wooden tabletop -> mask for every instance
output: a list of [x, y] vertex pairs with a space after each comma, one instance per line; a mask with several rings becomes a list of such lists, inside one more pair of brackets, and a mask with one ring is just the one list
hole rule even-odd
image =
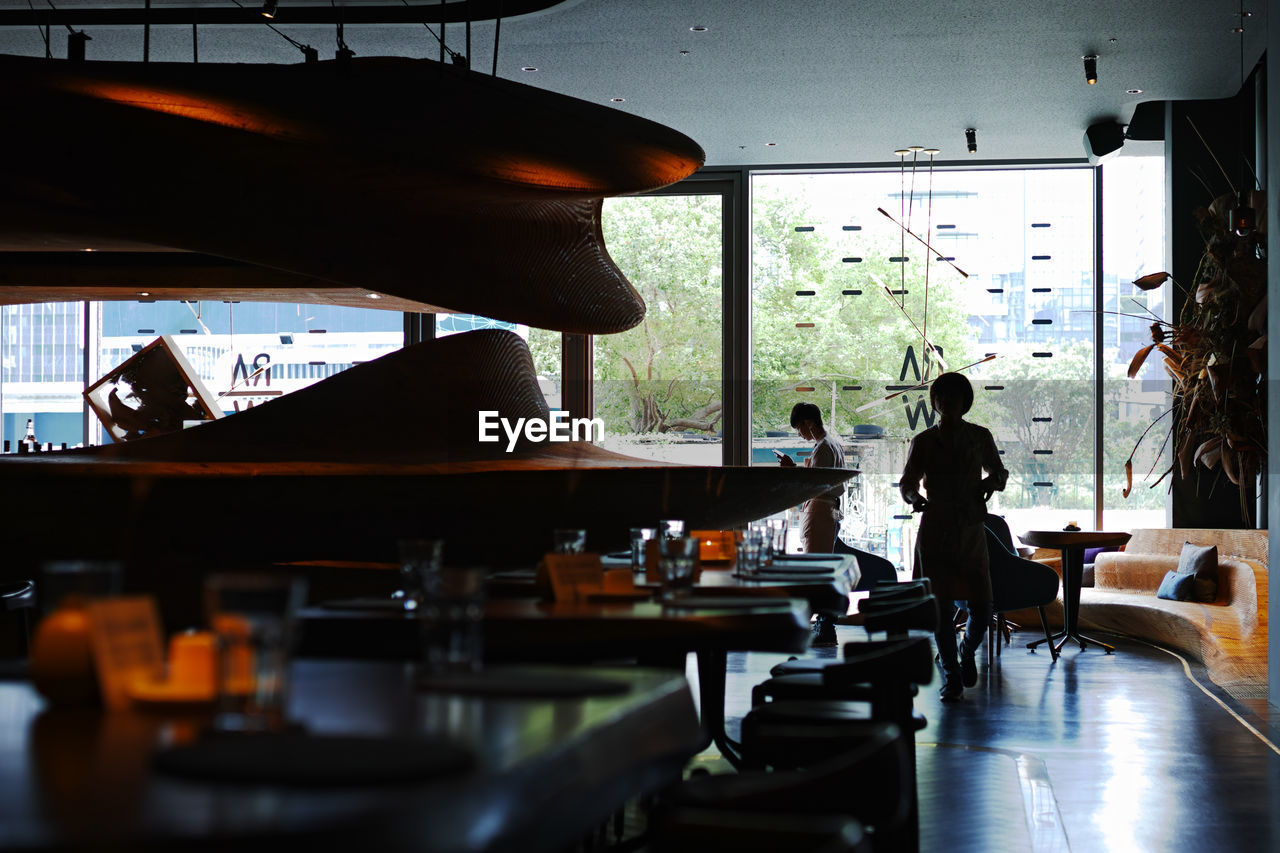
[[162, 743], [193, 736], [202, 718], [168, 712], [104, 712], [94, 709], [49, 710], [27, 682], [0, 682], [0, 774], [0, 849], [49, 850], [80, 845], [157, 849], [215, 838], [236, 849], [279, 849], [284, 839], [351, 843], [353, 848], [434, 850], [563, 849], [626, 799], [669, 782], [696, 748], [701, 733], [687, 681], [679, 674], [644, 669], [572, 670], [627, 685], [622, 694], [562, 698], [502, 698], [416, 690], [408, 667], [394, 663], [297, 661], [290, 714], [315, 735], [346, 734], [382, 737], [442, 736], [474, 754], [473, 768], [423, 782], [337, 788], [217, 783], [172, 777], [152, 767], [152, 756]]
[[1022, 542], [1032, 546], [1049, 548], [1104, 547], [1124, 545], [1132, 535], [1127, 532], [1045, 530], [1029, 530], [1019, 535]]
[[[810, 608], [803, 598], [752, 599], [749, 606], [730, 601], [724, 606], [666, 606], [654, 601], [605, 603], [546, 603], [531, 599], [499, 599], [487, 603], [484, 618], [484, 653], [486, 661], [588, 661], [644, 656], [664, 657], [698, 651], [765, 651], [795, 654], [807, 651], [810, 632]], [[299, 654], [324, 657], [349, 656], [413, 660], [419, 653], [420, 640], [414, 615], [390, 608], [354, 608], [336, 602], [326, 606], [303, 609]], [[711, 592], [694, 590], [690, 595], [691, 601], [704, 601]]]

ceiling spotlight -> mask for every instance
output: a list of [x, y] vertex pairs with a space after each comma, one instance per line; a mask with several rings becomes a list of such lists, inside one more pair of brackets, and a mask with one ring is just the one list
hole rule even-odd
[[900, 158], [904, 158], [910, 155], [911, 151], [908, 149], [896, 149], [893, 153]]
[[931, 157], [938, 155], [940, 152], [940, 150], [936, 148], [927, 148], [923, 149], [923, 153]]
[[708, 28], [706, 26], [696, 25], [690, 27], [690, 31], [698, 33], [708, 32]]
[[527, 72], [537, 72], [539, 68], [532, 66], [523, 66], [520, 71]]
[[1126, 94], [1135, 95], [1142, 94], [1143, 90], [1139, 88], [1130, 88], [1126, 90]]
[[976, 128], [967, 128], [965, 131], [966, 142], [968, 153], [973, 154], [977, 154], [976, 132]]
[[86, 50], [86, 42], [92, 38], [82, 31], [70, 31], [67, 38], [67, 60], [74, 62], [80, 62], [85, 60]]
[[377, 300], [382, 298], [381, 294], [374, 292], [370, 292], [366, 294], [366, 298], [373, 300]]
[[264, 0], [261, 9], [262, 16], [269, 19], [273, 19], [276, 15], [278, 8], [278, 0]]
[[1251, 205], [1251, 192], [1242, 190], [1239, 194], [1231, 214], [1233, 229], [1238, 236], [1245, 237], [1251, 234], [1256, 226], [1256, 214], [1254, 209]]
[[1098, 56], [1095, 54], [1090, 54], [1083, 57], [1086, 81], [1090, 85], [1096, 84], [1098, 80], [1097, 67]]
[[776, 147], [778, 143], [774, 142], [769, 142], [765, 143], [766, 147]]
[[623, 103], [627, 99], [620, 97], [615, 97], [610, 99], [612, 103]]

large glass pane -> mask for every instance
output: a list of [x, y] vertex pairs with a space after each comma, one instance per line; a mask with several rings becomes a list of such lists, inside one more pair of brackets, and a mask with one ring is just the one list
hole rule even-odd
[[[210, 391], [220, 399], [223, 413], [231, 414], [278, 397], [403, 346], [403, 316], [400, 312], [306, 304], [239, 302], [128, 301], [100, 303], [98, 375], [106, 373], [161, 334], [171, 334]], [[109, 441], [109, 436], [94, 425], [91, 442]]]
[[722, 463], [722, 197], [718, 195], [683, 195], [606, 199], [602, 224], [609, 253], [647, 303], [645, 321], [624, 333], [594, 336], [594, 414], [605, 422], [605, 448], [637, 457], [703, 465], [717, 465]]
[[0, 375], [0, 406], [2, 437], [9, 451], [16, 452], [16, 443], [25, 437], [27, 420], [32, 420], [36, 439], [42, 444], [77, 446], [83, 442], [83, 392], [84, 302], [64, 302], [4, 306], [0, 311], [0, 349], [3, 353], [3, 366]]
[[911, 171], [902, 172], [756, 176], [753, 180], [753, 463], [773, 465], [773, 449], [802, 454], [809, 448], [789, 427], [789, 409], [800, 399], [816, 403], [845, 445], [848, 463], [863, 472], [849, 483], [842, 539], [909, 567], [914, 521], [898, 495], [897, 480], [911, 436], [935, 422], [926, 390], [912, 387], [944, 369], [963, 370], [972, 380], [977, 398], [970, 419], [992, 428], [1010, 473], [1009, 487], [990, 504], [1015, 530], [1059, 526], [1072, 519], [1088, 525], [1093, 516], [1093, 251], [1092, 174], [1089, 170]]
[[[1169, 521], [1169, 477], [1161, 477], [1174, 462], [1166, 444], [1171, 419], [1172, 385], [1158, 350], [1152, 351], [1133, 380], [1126, 377], [1133, 356], [1154, 342], [1151, 325], [1169, 320], [1168, 284], [1146, 292], [1131, 284], [1138, 277], [1165, 269], [1164, 219], [1165, 213], [1164, 156], [1120, 156], [1103, 167], [1104, 351], [1103, 440], [1103, 524], [1106, 529], [1128, 530], [1143, 527], [1165, 527]], [[1125, 462], [1132, 459], [1133, 489], [1125, 499]]]
[[486, 329], [500, 329], [514, 332], [527, 342], [532, 356], [540, 387], [550, 409], [554, 411], [562, 408], [562, 333], [470, 314], [436, 313], [435, 318], [435, 335], [439, 337]]

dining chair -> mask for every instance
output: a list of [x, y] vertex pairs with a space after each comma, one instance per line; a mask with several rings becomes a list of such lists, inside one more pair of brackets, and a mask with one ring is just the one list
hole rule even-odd
[[[908, 849], [903, 837], [907, 830], [914, 776], [903, 731], [895, 724], [864, 720], [851, 720], [825, 727], [768, 723], [752, 727], [756, 744], [772, 742], [774, 755], [786, 754], [789, 743], [794, 759], [772, 770], [745, 770], [739, 773], [694, 776], [664, 794], [660, 808], [685, 808], [743, 811], [764, 815], [821, 815], [842, 814], [856, 819], [867, 828], [875, 851]], [[730, 847], [721, 843], [717, 849]]]
[[984, 524], [986, 533], [993, 598], [993, 618], [989, 631], [987, 653], [989, 666], [1000, 652], [1002, 643], [1008, 644], [1009, 631], [1006, 613], [1034, 608], [1038, 613], [1052, 660], [1057, 660], [1058, 653], [1054, 648], [1044, 608], [1058, 597], [1060, 581], [1058, 575], [1051, 567], [1019, 556], [1013, 546], [1012, 535], [1006, 521], [1000, 516], [987, 514]]

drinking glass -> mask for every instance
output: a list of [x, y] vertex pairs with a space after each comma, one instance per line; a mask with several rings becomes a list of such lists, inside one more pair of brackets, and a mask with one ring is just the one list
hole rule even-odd
[[738, 545], [737, 562], [737, 573], [744, 577], [752, 577], [760, 572], [765, 533], [760, 528], [749, 526], [743, 534], [742, 542]]
[[760, 539], [760, 547], [759, 564], [762, 566], [771, 563], [773, 553], [772, 549], [773, 541], [772, 533], [767, 519], [749, 522], [748, 529], [756, 532]]
[[645, 559], [647, 542], [655, 538], [657, 533], [656, 528], [630, 528], [631, 560], [631, 567], [634, 572], [641, 572], [645, 570]]
[[700, 540], [693, 537], [675, 537], [659, 539], [660, 569], [663, 594], [667, 597], [676, 597], [693, 584], [693, 573], [700, 547]]
[[242, 731], [278, 731], [285, 728], [289, 688], [289, 664], [297, 612], [305, 595], [305, 582], [288, 576], [252, 574], [217, 574], [209, 577], [204, 586], [206, 618], [214, 637], [218, 713], [214, 722], [215, 728]]
[[395, 597], [403, 599], [404, 609], [410, 611], [417, 610], [421, 604], [423, 592], [426, 587], [425, 577], [439, 571], [441, 565], [443, 549], [443, 540], [422, 538], [401, 539], [397, 542], [400, 560], [402, 589]]
[[553, 533], [553, 549], [554, 553], [577, 554], [585, 552], [587, 531], [583, 529], [556, 529]]
[[771, 536], [771, 555], [774, 559], [787, 553], [787, 537], [788, 525], [786, 516], [782, 516], [769, 519], [769, 528]]
[[483, 650], [483, 622], [486, 569], [480, 566], [454, 566], [442, 565], [432, 574], [424, 576], [421, 603], [416, 612], [420, 636], [423, 669], [429, 674], [453, 672], [475, 672], [481, 669]]

